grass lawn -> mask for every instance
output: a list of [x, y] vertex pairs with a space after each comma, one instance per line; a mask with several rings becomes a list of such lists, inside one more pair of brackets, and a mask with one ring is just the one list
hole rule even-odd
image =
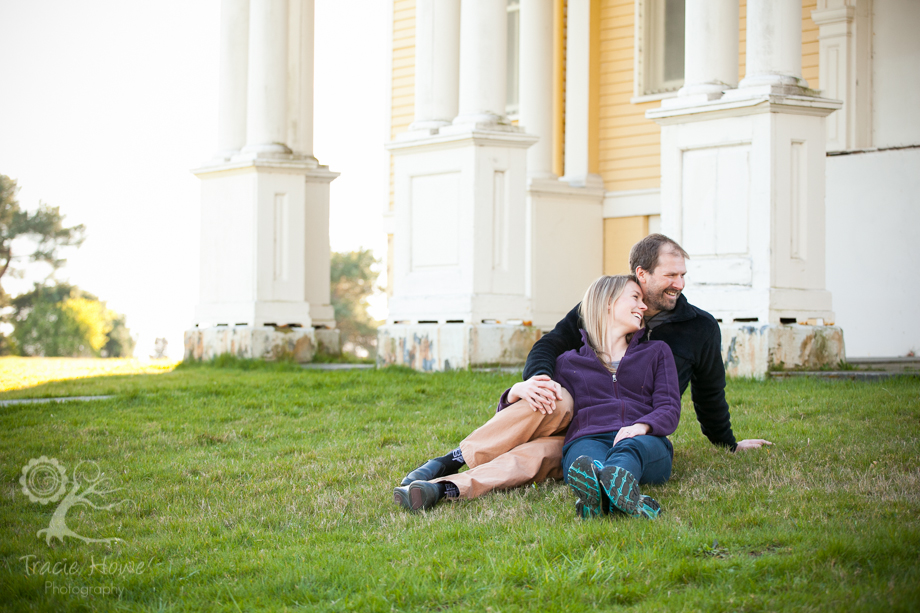
[[[315, 610], [322, 611], [572, 611], [595, 610], [676, 611], [918, 611], [920, 602], [920, 378], [905, 378], [877, 383], [798, 380], [779, 382], [731, 381], [727, 390], [736, 435], [772, 439], [774, 448], [734, 455], [711, 446], [701, 433], [687, 394], [680, 428], [672, 438], [676, 451], [673, 477], [667, 485], [643, 489], [661, 502], [665, 514], [655, 522], [622, 517], [587, 522], [575, 519], [573, 494], [561, 483], [548, 483], [439, 507], [414, 516], [392, 503], [392, 488], [406, 472], [433, 455], [444, 453], [491, 414], [498, 394], [518, 378], [513, 375], [461, 372], [430, 375], [400, 369], [323, 372], [278, 366], [261, 368], [182, 367], [162, 374], [117, 375], [56, 381], [0, 394], [0, 398], [114, 394], [111, 400], [0, 407], [0, 526], [0, 611], [132, 610], [185, 611]], [[110, 510], [72, 505], [65, 522], [75, 534], [93, 538], [120, 537], [120, 543], [86, 543], [69, 536], [48, 545], [36, 532], [55, 526], [54, 510], [71, 498], [33, 503], [18, 482], [25, 466], [42, 456], [49, 458], [34, 468], [61, 466], [69, 479], [82, 476], [81, 487], [121, 488], [91, 499], [98, 505], [123, 502]], [[36, 479], [29, 490], [36, 496], [53, 481]]]

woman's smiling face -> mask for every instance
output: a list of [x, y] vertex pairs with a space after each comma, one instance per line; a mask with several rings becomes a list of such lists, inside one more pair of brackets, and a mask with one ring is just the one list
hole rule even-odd
[[611, 329], [617, 329], [624, 330], [626, 334], [639, 330], [643, 325], [643, 315], [647, 308], [643, 301], [642, 292], [640, 286], [633, 282], [629, 282], [619, 297], [608, 310], [610, 319], [608, 323]]

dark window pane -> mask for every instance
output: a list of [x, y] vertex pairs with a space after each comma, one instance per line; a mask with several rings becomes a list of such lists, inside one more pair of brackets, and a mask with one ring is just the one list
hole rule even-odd
[[685, 0], [665, 0], [665, 35], [664, 80], [669, 81], [683, 79], [684, 73], [685, 10]]

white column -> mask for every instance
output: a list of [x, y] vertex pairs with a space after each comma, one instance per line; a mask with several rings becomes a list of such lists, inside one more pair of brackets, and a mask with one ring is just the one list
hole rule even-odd
[[450, 123], [458, 114], [460, 47], [460, 0], [418, 0], [416, 6], [415, 69], [415, 119], [409, 130], [434, 130]]
[[746, 66], [745, 77], [740, 84], [741, 88], [761, 86], [808, 86], [802, 79], [801, 57], [802, 53], [802, 6], [800, 0], [749, 0], [747, 5], [746, 48]]
[[553, 137], [553, 3], [549, 1], [530, 2], [525, 1], [520, 4], [520, 123], [526, 132], [537, 136], [541, 139], [527, 151], [527, 177], [555, 178], [552, 163]]
[[720, 98], [723, 91], [737, 86], [739, 55], [739, 0], [687, 0], [685, 11], [685, 66], [684, 85], [679, 91], [679, 97], [685, 97], [702, 95], [709, 100]]
[[314, 0], [292, 0], [289, 5], [288, 82], [287, 136], [284, 141], [297, 157], [313, 160], [314, 54]]
[[461, 2], [460, 54], [459, 71], [459, 110], [453, 124], [472, 124], [487, 127], [505, 123], [506, 89], [507, 25], [506, 0], [476, 0]]
[[290, 154], [290, 150], [285, 143], [287, 135], [288, 19], [288, 0], [250, 0], [250, 13], [247, 128], [247, 144], [244, 152], [252, 154]]
[[567, 11], [566, 88], [565, 97], [565, 133], [564, 154], [565, 162], [564, 175], [561, 180], [577, 187], [603, 186], [599, 176], [589, 174], [589, 120], [591, 0], [569, 0]]
[[219, 103], [218, 158], [228, 159], [246, 144], [247, 84], [249, 23], [249, 0], [223, 0], [221, 6], [219, 83]]

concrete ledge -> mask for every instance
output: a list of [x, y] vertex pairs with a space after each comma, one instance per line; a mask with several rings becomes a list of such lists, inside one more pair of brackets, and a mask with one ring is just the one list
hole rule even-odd
[[833, 326], [779, 325], [760, 325], [722, 324], [721, 328], [722, 334], [722, 354], [727, 376], [764, 378], [772, 369], [800, 369], [817, 370], [825, 366], [834, 366], [845, 359], [843, 332], [841, 328]]
[[316, 345], [319, 351], [328, 355], [341, 355], [341, 331], [337, 329], [332, 329], [316, 328], [314, 331]]
[[768, 378], [773, 379], [786, 380], [800, 378], [813, 378], [829, 380], [848, 380], [871, 381], [883, 380], [898, 377], [920, 377], [920, 372], [905, 372], [867, 371], [775, 371], [768, 373]]
[[523, 365], [532, 346], [542, 335], [541, 329], [532, 326], [497, 324], [459, 324], [389, 324], [381, 327], [378, 332], [378, 366], [402, 365], [423, 371], [440, 371], [481, 367], [502, 367]]
[[336, 355], [341, 352], [338, 346], [339, 330], [315, 330], [311, 328], [287, 328], [264, 326], [219, 326], [207, 328], [196, 328], [186, 331], [184, 360], [209, 360], [222, 354], [229, 354], [239, 358], [271, 360], [290, 358], [302, 363], [311, 361], [318, 346], [326, 353]]
[[847, 362], [855, 367], [866, 370], [871, 370], [884, 371], [891, 373], [920, 374], [920, 358], [914, 357], [882, 357], [874, 358], [868, 357], [866, 358], [848, 358]]

